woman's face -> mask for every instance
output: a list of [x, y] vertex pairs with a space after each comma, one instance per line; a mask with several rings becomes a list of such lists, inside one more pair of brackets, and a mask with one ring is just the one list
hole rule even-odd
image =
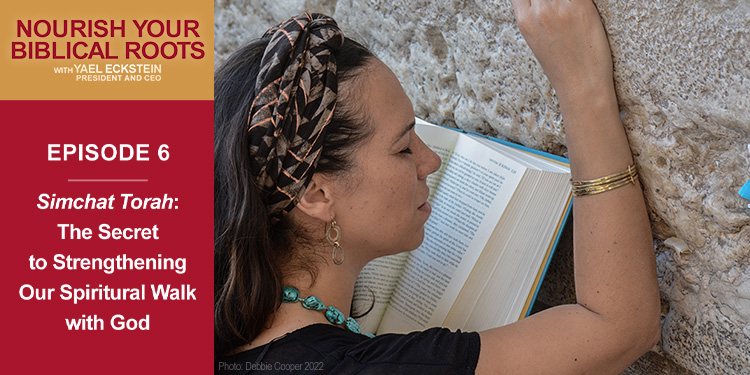
[[372, 130], [371, 136], [354, 154], [356, 166], [350, 176], [344, 177], [334, 185], [334, 207], [335, 218], [342, 231], [341, 244], [346, 251], [347, 260], [354, 256], [364, 263], [376, 257], [414, 249], [420, 245], [424, 236], [424, 225], [432, 210], [427, 200], [430, 191], [426, 184], [426, 177], [440, 168], [440, 158], [424, 144], [414, 131], [414, 115], [411, 103], [395, 75], [381, 62], [375, 59], [368, 66], [359, 80], [350, 81], [356, 92], [348, 91], [346, 97], [361, 97], [359, 105], [364, 111]]

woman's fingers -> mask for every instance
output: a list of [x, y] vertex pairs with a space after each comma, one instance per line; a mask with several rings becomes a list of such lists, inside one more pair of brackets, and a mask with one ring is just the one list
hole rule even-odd
[[517, 17], [519, 13], [524, 12], [529, 9], [531, 5], [531, 1], [529, 0], [511, 0], [512, 4], [512, 6]]
[[513, 5], [520, 30], [559, 96], [570, 94], [576, 96], [581, 93], [603, 88], [607, 90], [612, 83], [612, 66], [609, 47], [600, 18], [595, 6], [591, 0], [513, 0]]

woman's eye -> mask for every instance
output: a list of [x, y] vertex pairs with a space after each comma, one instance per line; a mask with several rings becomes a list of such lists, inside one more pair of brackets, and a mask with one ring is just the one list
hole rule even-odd
[[399, 152], [401, 153], [406, 154], [412, 154], [412, 152], [411, 148], [408, 147], [403, 150]]

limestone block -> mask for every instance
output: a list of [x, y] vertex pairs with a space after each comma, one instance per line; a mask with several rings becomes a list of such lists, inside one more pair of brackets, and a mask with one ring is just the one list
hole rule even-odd
[[659, 354], [652, 352], [648, 352], [636, 362], [620, 375], [695, 375], [695, 373], [680, 367]]
[[214, 28], [215, 38], [215, 62], [217, 66], [222, 62], [238, 48], [255, 38], [259, 37], [270, 27], [304, 11], [333, 15], [337, 0], [214, 0], [215, 12]]
[[[597, 0], [612, 48], [620, 110], [641, 176], [654, 229], [660, 288], [664, 302], [662, 355], [696, 374], [750, 374], [750, 206], [736, 193], [750, 175], [750, 0], [696, 0], [672, 1]], [[396, 73], [413, 102], [416, 114], [433, 122], [482, 132], [562, 155], [567, 150], [556, 96], [515, 25], [509, 0], [299, 0], [285, 1], [216, 0], [216, 62], [220, 62], [242, 43], [260, 35], [267, 27], [305, 9], [333, 14], [346, 34], [365, 43]], [[691, 253], [661, 244], [672, 236], [684, 240]], [[635, 366], [629, 374], [642, 373]]]

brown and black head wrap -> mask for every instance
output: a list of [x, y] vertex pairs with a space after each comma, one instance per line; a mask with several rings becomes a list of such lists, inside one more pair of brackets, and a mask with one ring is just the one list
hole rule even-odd
[[262, 59], [248, 121], [251, 161], [251, 171], [258, 185], [264, 192], [270, 215], [276, 216], [293, 208], [304, 191], [317, 164], [325, 134], [325, 128], [330, 122], [336, 102], [337, 88], [335, 53], [342, 45], [345, 38], [333, 19], [325, 15], [304, 13], [269, 29], [262, 38], [270, 38]]

